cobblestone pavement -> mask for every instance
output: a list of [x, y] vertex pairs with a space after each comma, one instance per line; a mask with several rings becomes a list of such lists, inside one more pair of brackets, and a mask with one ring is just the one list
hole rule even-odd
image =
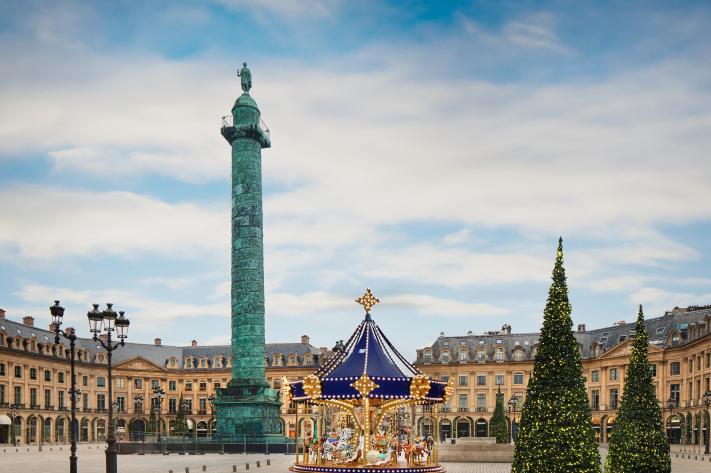
[[[186, 466], [190, 473], [202, 472], [203, 464], [207, 473], [230, 473], [234, 464], [239, 473], [286, 473], [288, 467], [293, 461], [293, 455], [275, 454], [271, 455], [255, 454], [246, 455], [238, 454], [177, 455], [172, 454], [167, 456], [159, 455], [120, 455], [118, 459], [119, 473], [169, 473], [169, 469], [176, 473], [186, 473]], [[0, 449], [0, 473], [59, 473], [68, 471], [68, 451], [65, 446], [60, 452], [56, 446], [50, 452], [47, 446], [42, 452], [37, 452], [35, 448], [28, 452], [25, 448], [17, 452], [10, 448], [4, 454]], [[103, 445], [80, 445], [79, 452], [79, 473], [105, 473]], [[444, 463], [448, 473], [510, 473], [510, 464], [456, 463]], [[711, 473], [711, 462], [676, 458], [672, 455], [673, 473]], [[256, 468], [256, 461], [260, 461], [262, 467]], [[245, 467], [247, 463], [251, 464], [249, 470]], [[271, 466], [265, 465], [268, 458]], [[606, 451], [602, 449], [603, 456]]]

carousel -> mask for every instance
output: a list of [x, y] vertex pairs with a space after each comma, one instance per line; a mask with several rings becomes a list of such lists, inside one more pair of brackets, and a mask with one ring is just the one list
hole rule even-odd
[[[322, 368], [302, 380], [290, 381], [285, 378], [282, 387], [282, 400], [296, 409], [296, 460], [290, 470], [294, 472], [355, 473], [374, 471], [381, 473], [438, 473], [444, 471], [438, 462], [438, 422], [434, 422], [434, 431], [419, 433], [415, 430], [414, 417], [416, 405], [436, 419], [439, 408], [453, 392], [453, 384], [433, 380], [422, 374], [399, 353], [371, 317], [370, 311], [378, 301], [368, 288], [364, 295], [355, 300], [365, 308], [365, 317], [345, 343], [339, 343], [339, 348], [334, 355]], [[314, 424], [307, 435], [300, 436], [300, 418]]]

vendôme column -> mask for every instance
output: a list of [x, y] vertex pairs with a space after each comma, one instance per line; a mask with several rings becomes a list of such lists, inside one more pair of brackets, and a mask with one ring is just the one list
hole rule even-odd
[[261, 151], [271, 146], [269, 132], [261, 124], [259, 107], [249, 94], [252, 84], [251, 73], [245, 62], [239, 73], [243, 93], [236, 101], [232, 109], [232, 119], [224, 118], [221, 132], [232, 148], [231, 281], [231, 315], [232, 379], [226, 388], [219, 390], [215, 402], [218, 435], [226, 440], [233, 439], [241, 441], [246, 437], [254, 442], [283, 441], [277, 392], [269, 387], [265, 379], [265, 334], [264, 329], [265, 319]]

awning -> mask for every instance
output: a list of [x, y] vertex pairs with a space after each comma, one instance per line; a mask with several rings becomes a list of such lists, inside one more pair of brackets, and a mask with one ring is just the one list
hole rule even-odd
[[0, 425], [12, 425], [12, 423], [10, 417], [6, 415], [0, 415]]

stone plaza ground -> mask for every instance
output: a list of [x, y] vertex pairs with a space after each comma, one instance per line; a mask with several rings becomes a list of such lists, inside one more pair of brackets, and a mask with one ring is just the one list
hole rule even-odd
[[[172, 454], [168, 455], [121, 455], [118, 460], [119, 472], [124, 473], [173, 473], [192, 473], [205, 471], [209, 473], [233, 473], [233, 465], [239, 473], [285, 473], [295, 458], [291, 455], [277, 454], [270, 455], [258, 454], [230, 454], [182, 455]], [[19, 448], [17, 452], [12, 446], [0, 454], [0, 473], [36, 473], [58, 473], [68, 471], [68, 450], [66, 446], [46, 447], [40, 452], [34, 447]], [[93, 445], [81, 444], [78, 452], [80, 473], [103, 473], [105, 469], [103, 445]], [[457, 463], [444, 463], [448, 473], [510, 473], [510, 464]], [[673, 473], [708, 473], [711, 469], [711, 463], [708, 458], [694, 460], [695, 455], [691, 454], [691, 459], [680, 459], [674, 451], [672, 455]], [[600, 449], [604, 456], [606, 449]], [[256, 466], [258, 460], [261, 467]]]

